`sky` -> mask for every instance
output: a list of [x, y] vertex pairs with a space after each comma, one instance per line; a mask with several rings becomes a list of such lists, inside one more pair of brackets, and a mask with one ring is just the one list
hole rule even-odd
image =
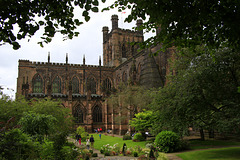
[[[126, 11], [126, 13], [119, 12], [118, 13], [116, 9], [108, 11], [101, 12], [101, 8], [105, 7], [110, 5], [113, 1], [109, 0], [108, 3], [100, 4], [100, 12], [96, 13], [90, 13], [91, 18], [89, 22], [86, 22], [78, 27], [76, 31], [80, 32], [79, 36], [74, 38], [70, 40], [63, 41], [63, 36], [60, 34], [56, 34], [51, 43], [47, 44], [42, 48], [37, 42], [41, 41], [40, 37], [42, 33], [40, 29], [30, 40], [26, 39], [20, 41], [21, 48], [17, 50], [13, 50], [12, 46], [7, 44], [0, 47], [0, 85], [3, 89], [3, 93], [9, 95], [13, 99], [15, 98], [16, 88], [18, 73], [18, 59], [27, 60], [39, 62], [47, 62], [48, 57], [48, 53], [50, 53], [50, 62], [65, 63], [66, 57], [66, 53], [68, 53], [68, 63], [73, 64], [83, 64], [83, 57], [85, 54], [86, 64], [91, 65], [98, 65], [100, 55], [102, 60], [102, 56], [103, 51], [102, 44], [103, 43], [102, 28], [104, 26], [108, 26], [110, 31], [112, 26], [111, 17], [113, 14], [117, 14], [119, 19], [118, 24], [119, 28], [130, 29], [136, 25], [136, 22], [128, 23], [123, 23], [124, 20], [131, 11]], [[85, 19], [81, 15], [81, 11], [79, 10], [74, 11], [74, 15], [81, 20]], [[151, 35], [151, 33], [143, 35], [145, 39]]]

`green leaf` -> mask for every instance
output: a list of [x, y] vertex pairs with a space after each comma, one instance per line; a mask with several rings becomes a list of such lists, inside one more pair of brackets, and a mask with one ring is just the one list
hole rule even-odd
[[44, 25], [44, 22], [43, 21], [39, 21], [38, 24], [40, 25]]
[[16, 50], [20, 48], [20, 46], [18, 42], [13, 42], [12, 45], [13, 45], [13, 49]]
[[84, 17], [89, 15], [89, 13], [87, 11], [83, 11], [82, 16], [84, 16]]
[[98, 8], [96, 7], [94, 7], [90, 9], [94, 12], [98, 12]]
[[85, 20], [87, 23], [90, 19], [90, 16], [85, 16]]

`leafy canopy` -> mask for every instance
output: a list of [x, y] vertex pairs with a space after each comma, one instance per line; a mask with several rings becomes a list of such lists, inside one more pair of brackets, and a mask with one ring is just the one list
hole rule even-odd
[[[79, 32], [75, 32], [76, 27], [84, 23], [81, 20], [74, 18], [74, 11], [75, 7], [79, 7], [82, 11], [82, 15], [87, 23], [90, 19], [89, 12], [98, 12], [99, 0], [66, 0], [62, 1], [52, 0], [0, 0], [0, 27], [1, 25], [0, 34], [0, 45], [7, 43], [12, 45], [14, 49], [19, 49], [20, 45], [18, 41], [27, 37], [31, 38], [42, 26], [44, 28], [44, 32], [42, 37], [41, 37], [43, 41], [38, 43], [43, 47], [43, 42], [49, 43], [57, 32], [61, 33], [61, 34], [67, 36], [65, 37], [71, 39], [75, 36], [78, 36]], [[105, 3], [105, 0], [101, 1]]]
[[149, 1], [143, 0], [119, 0], [114, 2], [110, 7], [103, 9], [108, 10], [111, 8], [116, 8], [120, 11], [127, 9], [131, 9], [131, 12], [125, 20], [125, 21], [130, 22], [139, 18], [146, 20], [142, 28], [148, 31], [155, 31], [156, 28], [161, 27], [161, 32], [157, 35], [147, 40], [144, 44], [144, 47], [158, 44], [159, 42], [163, 44], [163, 48], [167, 48], [171, 46], [186, 47], [194, 47], [200, 44], [206, 44], [208, 47], [217, 48], [222, 45], [226, 45], [229, 47], [239, 49], [240, 39], [240, 29], [238, 26], [240, 19], [240, 0], [214, 0], [208, 1], [186, 0], [153, 0]]

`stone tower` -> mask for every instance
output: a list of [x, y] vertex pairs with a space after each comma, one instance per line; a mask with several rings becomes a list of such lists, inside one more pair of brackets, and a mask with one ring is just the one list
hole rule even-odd
[[[102, 30], [103, 34], [103, 65], [106, 66], [113, 66], [117, 67], [118, 66], [130, 58], [135, 54], [137, 53], [137, 45], [139, 42], [143, 42], [144, 38], [143, 36], [143, 32], [138, 30], [139, 31], [134, 31], [130, 30], [122, 29], [118, 27], [118, 16], [116, 15], [112, 15], [112, 29], [109, 33], [109, 31], [108, 27], [104, 26]], [[137, 24], [137, 28], [140, 28], [142, 24], [142, 20], [138, 20], [136, 26]]]

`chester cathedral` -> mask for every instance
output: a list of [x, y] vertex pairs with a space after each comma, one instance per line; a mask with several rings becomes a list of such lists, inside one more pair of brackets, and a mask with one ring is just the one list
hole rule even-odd
[[[95, 128], [101, 128], [104, 130], [111, 130], [115, 134], [123, 134], [130, 130], [128, 123], [134, 114], [128, 113], [120, 113], [119, 109], [114, 109], [106, 103], [107, 92], [117, 87], [121, 83], [126, 84], [127, 85], [130, 79], [134, 84], [138, 84], [148, 89], [162, 87], [166, 84], [166, 76], [169, 72], [168, 60], [173, 56], [174, 49], [169, 49], [165, 52], [160, 53], [156, 56], [150, 56], [150, 54], [160, 49], [161, 45], [154, 46], [150, 48], [138, 51], [138, 43], [144, 41], [143, 31], [139, 30], [135, 31], [123, 29], [118, 27], [118, 15], [111, 15], [112, 27], [110, 31], [108, 27], [104, 26], [102, 29], [103, 35], [103, 62], [99, 58], [99, 65], [86, 65], [84, 56], [83, 60], [83, 64], [72, 64], [68, 63], [68, 56], [67, 54], [65, 63], [55, 63], [50, 61], [50, 55], [48, 55], [48, 62], [34, 62], [27, 60], [19, 60], [17, 84], [17, 95], [24, 95], [27, 99], [36, 98], [44, 98], [59, 99], [62, 101], [62, 105], [71, 109], [76, 125], [84, 127], [87, 132], [93, 132]], [[128, 116], [123, 122], [116, 122], [115, 117], [124, 115]], [[143, 24], [142, 20], [137, 20], [136, 27], [138, 28]], [[158, 28], [156, 34], [158, 34], [160, 30]]]

